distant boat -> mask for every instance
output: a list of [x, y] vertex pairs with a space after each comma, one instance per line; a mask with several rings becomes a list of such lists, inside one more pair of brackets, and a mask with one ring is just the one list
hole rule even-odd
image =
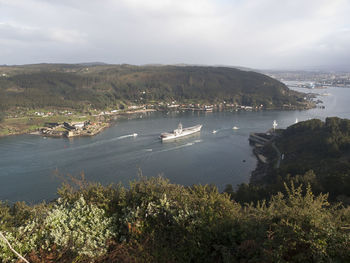
[[275, 119], [273, 122], [273, 129], [275, 130], [278, 125], [277, 121]]
[[213, 130], [212, 132], [213, 134], [217, 133], [217, 130]]
[[137, 133], [133, 133], [133, 137], [135, 137], [139, 135]]
[[172, 132], [167, 133], [167, 132], [161, 134], [160, 138], [163, 141], [174, 139], [192, 134], [200, 131], [202, 127], [202, 125], [198, 125], [186, 128], [183, 128], [181, 123], [180, 122], [177, 129], [176, 129]]
[[231, 129], [236, 130], [240, 129], [236, 126], [235, 126]]
[[295, 123], [295, 124], [298, 123], [298, 118], [296, 118]]

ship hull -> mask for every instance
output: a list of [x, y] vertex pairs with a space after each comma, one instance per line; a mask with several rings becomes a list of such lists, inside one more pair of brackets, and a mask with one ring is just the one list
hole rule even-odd
[[202, 125], [196, 125], [196, 126], [185, 128], [184, 128], [180, 134], [168, 133], [162, 133], [160, 137], [162, 141], [174, 140], [175, 139], [187, 136], [201, 131]]

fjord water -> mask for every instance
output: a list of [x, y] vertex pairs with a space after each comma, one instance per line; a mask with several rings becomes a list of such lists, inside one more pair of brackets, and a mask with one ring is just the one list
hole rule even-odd
[[[248, 142], [249, 133], [265, 131], [271, 128], [273, 120], [278, 121], [278, 127], [283, 128], [293, 124], [296, 119], [301, 121], [313, 118], [323, 119], [328, 116], [336, 116], [344, 118], [350, 118], [350, 89], [342, 88], [329, 88], [325, 90], [317, 90], [313, 92], [332, 94], [327, 96], [320, 96], [326, 108], [303, 111], [215, 112], [211, 113], [199, 112], [181, 112], [138, 114], [130, 118], [119, 120], [111, 127], [95, 137], [85, 137], [69, 139], [63, 138], [47, 138], [31, 135], [24, 135], [0, 138], [0, 200], [36, 202], [55, 198], [57, 188], [63, 182], [56, 176], [57, 172], [62, 175], [68, 174], [77, 175], [83, 171], [87, 179], [105, 184], [120, 182], [127, 185], [129, 181], [137, 178], [139, 171], [146, 177], [162, 175], [174, 183], [187, 185], [198, 184], [216, 184], [221, 191], [226, 184], [236, 185], [240, 183], [249, 181], [250, 174], [256, 165], [256, 159]], [[160, 132], [169, 131], [175, 129], [180, 121], [185, 127], [197, 124], [203, 124], [202, 132], [176, 141], [160, 142], [159, 138]], [[310, 92], [310, 90], [297, 89], [304, 92]], [[233, 126], [237, 126], [239, 130], [232, 130]], [[134, 137], [134, 132], [139, 135]], [[217, 131], [214, 135], [213, 130]]]

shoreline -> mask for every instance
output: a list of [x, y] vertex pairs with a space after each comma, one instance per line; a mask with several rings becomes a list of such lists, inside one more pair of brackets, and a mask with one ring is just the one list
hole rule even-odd
[[97, 119], [100, 126], [92, 132], [84, 132], [76, 133], [69, 135], [65, 131], [61, 131], [61, 134], [54, 135], [42, 133], [40, 130], [45, 128], [44, 126], [36, 129], [37, 130], [21, 131], [23, 130], [13, 132], [6, 134], [0, 134], [0, 138], [9, 136], [24, 135], [39, 135], [41, 136], [58, 138], [67, 137], [69, 138], [74, 137], [94, 136], [100, 133], [111, 125], [117, 118], [125, 115], [129, 115], [141, 113], [159, 112], [170, 111], [200, 111], [209, 113], [219, 111], [268, 111], [275, 110], [288, 111], [305, 110], [309, 110], [318, 107], [314, 104], [310, 102], [301, 107], [284, 107], [286, 106], [272, 108], [260, 109], [251, 108], [247, 109], [243, 108], [233, 108], [231, 107], [212, 109], [209, 110], [204, 108], [180, 108], [158, 109], [145, 109], [129, 110], [122, 112], [112, 113], [100, 115], [91, 115]]
[[124, 115], [128, 115], [142, 113], [154, 112], [157, 110], [153, 109], [143, 109], [141, 110], [129, 111], [112, 114], [101, 115], [93, 116], [98, 118], [99, 119], [103, 119], [102, 118], [104, 119], [100, 121], [99, 120], [97, 125], [94, 126], [98, 126], [94, 131], [90, 133], [82, 131], [79, 133], [77, 132], [71, 135], [68, 134], [68, 130], [66, 131], [60, 131], [60, 133], [54, 134], [41, 133], [41, 129], [45, 129], [47, 127], [42, 127], [38, 128], [35, 130], [24, 131], [20, 131], [12, 132], [8, 134], [0, 134], [0, 138], [4, 138], [9, 136], [24, 135], [31, 135], [47, 137], [55, 138], [59, 138], [86, 137], [91, 137], [97, 135], [103, 131], [104, 130], [110, 127], [113, 122], [119, 117]]
[[[275, 144], [275, 140], [278, 136], [278, 134], [270, 130], [270, 131], [263, 133], [251, 133], [249, 137], [249, 142], [253, 149], [253, 153], [257, 159], [257, 164], [255, 168], [251, 173], [249, 181], [252, 185], [259, 184], [263, 184], [266, 175], [270, 174], [272, 167], [280, 168], [279, 167], [281, 159], [281, 154]], [[266, 150], [266, 147], [269, 147], [270, 145], [273, 150], [275, 154], [272, 154]]]

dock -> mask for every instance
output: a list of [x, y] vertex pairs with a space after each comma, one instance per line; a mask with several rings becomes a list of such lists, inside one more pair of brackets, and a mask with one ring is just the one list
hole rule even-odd
[[251, 133], [249, 136], [249, 140], [250, 144], [254, 147], [253, 152], [257, 158], [258, 162], [256, 169], [252, 173], [250, 181], [252, 184], [260, 182], [269, 172], [272, 163], [270, 162], [274, 161], [274, 156], [269, 156], [267, 152], [263, 151], [266, 145], [270, 144], [274, 150], [276, 154], [276, 162], [274, 166], [278, 169], [280, 166], [282, 155], [281, 153], [275, 144], [274, 138], [278, 135], [270, 131], [265, 133]]
[[273, 138], [273, 136], [267, 133], [250, 133], [249, 140], [250, 142], [254, 144], [256, 143], [264, 145], [268, 142]]

